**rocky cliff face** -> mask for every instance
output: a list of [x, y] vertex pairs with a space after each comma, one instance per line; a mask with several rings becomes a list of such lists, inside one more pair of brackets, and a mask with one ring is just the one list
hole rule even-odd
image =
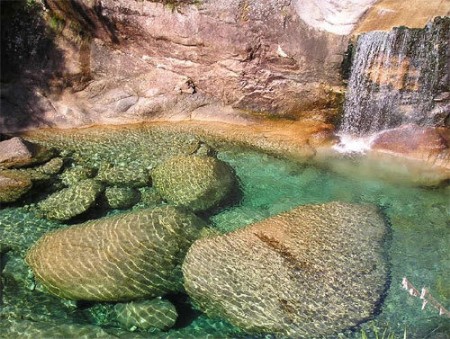
[[5, 52], [12, 61], [20, 54], [20, 33], [39, 47], [43, 44], [29, 37], [38, 34], [46, 37], [47, 47], [37, 52], [24, 55], [17, 68], [22, 70], [18, 81], [11, 81], [2, 88], [2, 122], [9, 129], [25, 128], [38, 125], [70, 126], [97, 123], [113, 123], [160, 118], [185, 119], [199, 107], [214, 105], [209, 114], [220, 121], [222, 108], [226, 106], [231, 113], [254, 112], [286, 116], [297, 116], [306, 109], [332, 107], [334, 102], [333, 87], [340, 85], [339, 73], [342, 55], [347, 43], [345, 38], [309, 26], [300, 18], [298, 3], [286, 0], [172, 1], [145, 1], [113, 0], [93, 1], [83, 0], [65, 1], [47, 0], [36, 11], [43, 12], [48, 28], [41, 21], [31, 22], [31, 28], [18, 31], [17, 26], [27, 26], [23, 17], [8, 26], [10, 30], [4, 39], [12, 41], [13, 46]]
[[[348, 36], [363, 14], [374, 4], [375, 0], [350, 0], [339, 2], [327, 0], [70, 0], [2, 1], [2, 70], [0, 127], [3, 132], [47, 126], [70, 127], [94, 124], [124, 123], [156, 119], [181, 120], [192, 118], [236, 122], [239, 115], [247, 119], [255, 113], [278, 117], [299, 118], [312, 117], [307, 111], [314, 111], [313, 118], [328, 121], [335, 116], [343, 88], [340, 74], [343, 57], [347, 48]], [[429, 15], [446, 13], [447, 7], [438, 0], [431, 0], [425, 5], [403, 8], [401, 4], [392, 4], [388, 11], [413, 12], [389, 23], [400, 25], [425, 7], [434, 6]], [[379, 10], [365, 17], [366, 21], [386, 15]]]

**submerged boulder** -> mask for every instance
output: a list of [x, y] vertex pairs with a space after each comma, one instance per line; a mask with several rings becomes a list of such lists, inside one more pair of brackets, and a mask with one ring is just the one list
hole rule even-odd
[[0, 171], [0, 203], [14, 202], [30, 190], [32, 186], [32, 182], [29, 176], [25, 173], [16, 172], [10, 171]]
[[117, 320], [126, 330], [133, 330], [137, 328], [143, 330], [166, 330], [174, 326], [178, 315], [175, 306], [170, 301], [156, 298], [155, 299], [142, 301], [116, 304], [114, 308], [116, 312]]
[[100, 180], [108, 185], [115, 186], [133, 187], [135, 188], [148, 186], [151, 182], [151, 178], [148, 172], [145, 168], [136, 168], [128, 167], [114, 166], [108, 163], [103, 163], [100, 167], [96, 179]]
[[62, 220], [68, 220], [87, 211], [92, 205], [103, 190], [103, 185], [97, 181], [92, 179], [88, 179], [82, 181], [75, 185], [57, 192], [51, 195], [37, 205], [45, 214], [49, 219]]
[[144, 209], [84, 223], [46, 234], [27, 252], [26, 261], [33, 270], [36, 277], [51, 293], [64, 298], [76, 300], [109, 301], [131, 300], [136, 298], [161, 296], [166, 293], [182, 290], [181, 273], [181, 263], [191, 243], [195, 240], [203, 222], [194, 215], [171, 206], [167, 206], [151, 209]]
[[67, 169], [62, 173], [60, 177], [63, 184], [67, 186], [72, 186], [83, 180], [85, 180], [93, 177], [94, 173], [93, 169], [84, 167], [79, 165], [77, 165]]
[[116, 209], [125, 209], [130, 207], [134, 205], [138, 202], [140, 198], [138, 190], [132, 188], [120, 187], [108, 187], [105, 191], [105, 197], [109, 207]]
[[204, 211], [216, 206], [226, 198], [232, 190], [236, 181], [233, 171], [227, 164], [213, 157], [205, 156], [178, 156], [170, 159], [160, 165], [153, 170], [152, 175], [153, 183], [156, 190], [160, 193], [163, 198], [172, 203], [184, 206], [194, 211]]
[[374, 207], [333, 202], [321, 205], [302, 206], [226, 235], [201, 239], [194, 243], [185, 258], [183, 269], [186, 291], [198, 306], [210, 316], [220, 317], [249, 332], [272, 333], [296, 337], [307, 337], [328, 335], [354, 325], [371, 316], [384, 289], [387, 273], [386, 264], [383, 257], [381, 242], [385, 233], [385, 223]]

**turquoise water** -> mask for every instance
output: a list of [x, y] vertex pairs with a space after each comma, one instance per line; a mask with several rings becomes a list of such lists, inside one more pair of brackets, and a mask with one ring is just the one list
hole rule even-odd
[[[218, 157], [233, 167], [239, 179], [241, 194], [237, 202], [209, 216], [209, 223], [219, 231], [225, 233], [266, 218], [300, 205], [337, 201], [374, 204], [380, 207], [389, 225], [389, 236], [385, 246], [390, 268], [390, 281], [379, 311], [372, 322], [360, 325], [373, 338], [374, 328], [386, 329], [398, 337], [403, 337], [405, 330], [408, 338], [450, 338], [450, 319], [440, 316], [429, 304], [422, 312], [420, 299], [409, 296], [401, 287], [402, 278], [406, 276], [418, 289], [425, 285], [434, 297], [448, 309], [450, 305], [450, 187], [425, 188], [395, 185], [375, 179], [371, 180], [341, 175], [307, 164], [300, 164], [247, 149], [223, 146], [219, 149]], [[155, 155], [163, 154], [160, 147], [152, 153], [151, 149], [159, 137], [145, 131], [134, 132], [124, 135], [116, 131], [115, 137], [109, 136], [104, 143], [83, 138], [83, 146], [68, 142], [54, 140], [46, 143], [77, 153], [76, 157], [80, 163], [99, 162], [104, 159], [152, 168]], [[181, 296], [173, 296], [186, 312], [182, 314], [176, 329], [163, 333], [144, 333], [142, 337], [204, 337], [209, 334], [214, 337], [244, 336], [226, 322], [210, 319], [190, 309], [188, 300]], [[8, 235], [18, 244], [26, 244], [46, 231], [58, 227], [57, 223], [47, 221], [34, 213], [32, 202], [26, 201], [30, 206], [24, 208], [22, 202], [0, 210], [0, 228], [13, 225], [22, 228], [20, 232], [8, 230]], [[69, 303], [64, 306], [58, 305], [61, 313], [70, 312], [70, 317], [61, 316], [60, 322], [71, 321], [79, 315], [81, 324], [85, 323], [87, 318], [82, 306]], [[28, 305], [14, 309], [15, 315], [0, 313], [0, 321], [5, 326], [7, 318], [13, 318], [23, 311], [27, 320], [46, 321], [35, 314], [30, 316]], [[340, 336], [361, 338], [361, 327], [344, 331]], [[17, 292], [17, 303], [26, 305], [29, 294]], [[16, 258], [6, 253], [2, 258], [2, 267], [8, 266]], [[14, 337], [5, 330], [0, 322], [0, 337]], [[120, 337], [132, 338], [131, 333], [108, 331]], [[43, 309], [54, 307], [46, 298], [42, 303]], [[178, 135], [178, 140], [172, 150], [186, 141]], [[192, 140], [195, 136], [187, 135], [186, 140]], [[27, 279], [25, 271], [20, 279]]]
[[390, 226], [390, 238], [386, 246], [391, 270], [390, 283], [385, 299], [381, 307], [381, 312], [375, 319], [378, 325], [383, 328], [388, 328], [402, 338], [406, 327], [409, 338], [449, 338], [444, 333], [450, 333], [450, 319], [438, 316], [438, 311], [428, 306], [421, 312], [421, 301], [408, 295], [401, 287], [402, 278], [407, 277], [418, 289], [425, 285], [440, 303], [448, 308], [450, 297], [450, 189], [446, 188], [427, 189], [407, 186], [397, 186], [376, 180], [364, 180], [342, 176], [313, 166], [296, 164], [258, 153], [250, 152], [224, 151], [220, 154], [220, 158], [234, 166], [242, 184], [243, 194], [242, 204], [225, 210], [212, 218], [213, 223], [221, 230], [228, 231], [244, 222], [250, 223], [290, 209], [298, 205], [329, 202], [334, 200], [356, 203], [368, 203], [378, 205], [385, 215]]

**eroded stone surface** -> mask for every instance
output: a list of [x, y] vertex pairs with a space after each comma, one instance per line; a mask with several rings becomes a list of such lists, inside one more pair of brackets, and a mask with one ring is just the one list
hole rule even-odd
[[141, 210], [88, 222], [46, 234], [28, 251], [26, 258], [36, 277], [51, 293], [64, 298], [78, 300], [117, 301], [148, 297], [161, 296], [168, 292], [178, 291], [182, 288], [180, 267], [186, 251], [195, 238], [203, 223], [199, 218], [171, 206]]
[[225, 199], [232, 190], [236, 182], [234, 174], [231, 168], [225, 163], [215, 158], [206, 156], [181, 156], [170, 159], [163, 163], [153, 170], [152, 176], [155, 189], [160, 193], [162, 197], [172, 203], [184, 206], [194, 211], [204, 211], [217, 206]]
[[[333, 87], [341, 85], [339, 73], [342, 54], [346, 47], [346, 38], [309, 27], [299, 15], [297, 3], [288, 0], [238, 1], [208, 1], [192, 4], [181, 2], [174, 4], [174, 10], [168, 5], [154, 1], [106, 0], [99, 7], [91, 1], [84, 0], [74, 3], [48, 0], [45, 7], [48, 21], [59, 17], [57, 33], [48, 44], [54, 48], [40, 49], [41, 40], [24, 33], [23, 43], [17, 43], [11, 30], [7, 29], [7, 39], [16, 50], [23, 51], [23, 60], [32, 74], [38, 71], [46, 72], [50, 76], [34, 79], [22, 72], [23, 80], [9, 83], [2, 93], [4, 117], [0, 117], [8, 131], [46, 125], [65, 127], [96, 124], [132, 122], [163, 118], [172, 120], [190, 119], [192, 112], [201, 107], [210, 106], [209, 115], [220, 121], [226, 109], [247, 115], [250, 110], [284, 116], [296, 116], [300, 111], [314, 107], [333, 106]], [[24, 52], [32, 49], [23, 47], [30, 39], [37, 44], [38, 56]], [[41, 32], [45, 22], [26, 28], [23, 32]], [[49, 55], [54, 62], [42, 65], [41, 60]], [[35, 91], [26, 81], [46, 91]], [[4, 53], [12, 58], [13, 50], [9, 49]], [[216, 107], [226, 108], [217, 113]], [[26, 100], [34, 103], [25, 105]]]
[[386, 264], [382, 254], [382, 240], [385, 233], [385, 223], [374, 207], [348, 204], [334, 202], [322, 205], [302, 206], [226, 235], [197, 240], [187, 254], [183, 267], [186, 291], [200, 308], [210, 316], [222, 317], [247, 331], [274, 333], [298, 337], [307, 337], [327, 335], [359, 323], [373, 313], [384, 287], [387, 275]]

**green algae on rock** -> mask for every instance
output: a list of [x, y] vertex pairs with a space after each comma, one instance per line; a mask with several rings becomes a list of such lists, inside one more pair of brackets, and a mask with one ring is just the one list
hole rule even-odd
[[177, 205], [182, 205], [194, 211], [204, 211], [216, 206], [225, 199], [232, 190], [236, 182], [235, 176], [233, 170], [225, 163], [213, 157], [205, 156], [178, 156], [170, 159], [160, 165], [153, 170], [152, 175], [154, 187], [161, 195], [166, 200]]
[[105, 191], [105, 197], [109, 206], [114, 209], [125, 209], [130, 207], [137, 203], [139, 199], [139, 193], [136, 189], [123, 187], [107, 187]]
[[0, 171], [0, 203], [14, 202], [30, 190], [32, 186], [32, 182], [29, 176], [25, 173], [16, 172], [10, 171]]
[[145, 168], [134, 168], [119, 166], [114, 166], [108, 163], [103, 163], [100, 167], [96, 179], [97, 179], [109, 185], [114, 186], [135, 187], [135, 188], [148, 186], [151, 182], [150, 176], [148, 172]]
[[299, 337], [324, 336], [355, 325], [372, 315], [383, 291], [387, 276], [386, 264], [383, 257], [381, 242], [385, 233], [385, 223], [374, 207], [362, 205], [354, 205], [335, 202], [321, 205], [308, 205], [299, 207], [226, 235], [198, 240], [194, 243], [185, 258], [183, 269], [186, 290], [195, 303], [210, 316], [220, 317], [249, 332], [271, 333]]
[[26, 261], [33, 270], [36, 277], [51, 293], [64, 298], [75, 300], [108, 301], [125, 301], [145, 297], [154, 297], [182, 290], [181, 271], [181, 264], [188, 249], [204, 225], [203, 221], [194, 215], [172, 206], [165, 206], [152, 209], [143, 209], [80, 224], [46, 234], [27, 252]]
[[[29, 268], [25, 263], [20, 253], [13, 251], [9, 251], [3, 259], [6, 263], [1, 273], [1, 279], [3, 283], [2, 296], [2, 306], [0, 309], [0, 324], [3, 319], [27, 320], [31, 321], [52, 323], [56, 321], [60, 321], [69, 322], [76, 321], [75, 305], [70, 305], [62, 299], [35, 289], [35, 285]], [[2, 337], [3, 332], [0, 325], [0, 337]]]
[[91, 178], [94, 176], [94, 170], [90, 168], [85, 167], [78, 165], [73, 166], [67, 169], [62, 173], [60, 177], [63, 184], [67, 186], [72, 186], [81, 181], [84, 180]]
[[4, 209], [0, 209], [0, 253], [5, 249], [10, 249], [14, 251], [21, 252], [25, 251], [44, 234], [50, 231], [61, 227], [61, 225], [54, 221], [39, 218], [36, 212], [28, 211], [24, 208], [6, 208]]
[[38, 206], [49, 219], [62, 220], [68, 220], [87, 211], [92, 205], [103, 190], [103, 185], [98, 181], [92, 179], [88, 179], [82, 181], [75, 185], [57, 192], [51, 195], [44, 200], [38, 203]]
[[166, 330], [174, 326], [175, 323], [178, 316], [175, 306], [170, 301], [162, 299], [156, 298], [155, 299], [136, 302], [122, 303], [116, 304], [114, 308], [116, 312], [117, 320], [125, 329], [132, 330], [138, 329], [150, 331], [153, 330]]

